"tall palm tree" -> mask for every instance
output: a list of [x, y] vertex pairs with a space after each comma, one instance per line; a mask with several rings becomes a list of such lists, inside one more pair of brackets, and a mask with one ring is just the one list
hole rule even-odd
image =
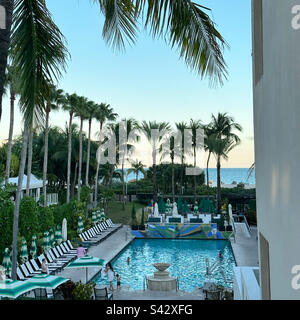
[[73, 118], [74, 114], [78, 108], [78, 103], [79, 97], [78, 95], [74, 93], [75, 94], [66, 94], [65, 101], [65, 102], [62, 106], [63, 110], [68, 111], [69, 113], [68, 137], [68, 152], [67, 173], [67, 191], [66, 202], [69, 203], [70, 199], [71, 176], [71, 165], [72, 145], [72, 136]]
[[136, 177], [136, 185], [138, 181], [138, 177], [139, 173], [141, 173], [145, 175], [145, 171], [144, 169], [145, 165], [140, 161], [136, 160], [136, 161], [131, 163], [131, 168], [128, 169], [128, 174], [134, 173]]
[[208, 192], [209, 190], [209, 164], [212, 152], [213, 152], [215, 137], [215, 135], [210, 125], [205, 125], [204, 128], [204, 149], [207, 153], [208, 151], [208, 156], [206, 166], [206, 171], [207, 187]]
[[88, 105], [87, 111], [89, 127], [88, 134], [88, 148], [87, 153], [86, 170], [85, 181], [85, 185], [89, 186], [89, 174], [90, 156], [90, 148], [91, 136], [91, 132], [92, 120], [95, 118], [97, 110], [98, 110], [98, 105], [92, 101], [89, 101], [87, 107]]
[[9, 45], [10, 45], [11, 31], [12, 21], [12, 17], [14, 6], [14, 0], [0, 0], [0, 4], [5, 10], [5, 16], [6, 20], [5, 23], [5, 27], [4, 29], [0, 28], [0, 120], [1, 122], [2, 112], [2, 98], [4, 93], [5, 81], [6, 78], [5, 75], [7, 65]]
[[11, 43], [12, 61], [20, 80], [20, 105], [24, 120], [24, 127], [22, 148], [14, 212], [13, 234], [12, 255], [12, 279], [17, 280], [17, 251], [19, 212], [22, 185], [25, 165], [28, 136], [28, 128], [35, 122], [42, 123], [44, 115], [44, 101], [48, 91], [48, 84], [53, 79], [57, 79], [61, 75], [61, 71], [65, 66], [67, 54], [67, 50], [64, 44], [64, 38], [60, 31], [53, 21], [44, 0], [17, 0], [15, 3], [15, 9], [13, 17], [13, 26]]
[[57, 89], [54, 85], [50, 84], [49, 87], [49, 91], [48, 96], [46, 100], [45, 113], [45, 143], [44, 152], [43, 173], [43, 204], [45, 208], [47, 205], [47, 199], [46, 182], [47, 176], [48, 156], [48, 147], [49, 125], [49, 120], [50, 112], [53, 111], [58, 110], [61, 105], [64, 105], [65, 101], [65, 97], [62, 89]]
[[[234, 118], [226, 113], [218, 113], [217, 116], [212, 115], [211, 121], [205, 128], [205, 148], [209, 153], [207, 163], [207, 182], [208, 180], [208, 169], [210, 157], [211, 154], [214, 150], [215, 144], [214, 139], [232, 138], [238, 145], [240, 143], [240, 139], [238, 135], [234, 131], [242, 132], [242, 126], [235, 122]], [[209, 182], [206, 183], [209, 189]], [[217, 180], [220, 179], [217, 175]], [[220, 196], [221, 198], [221, 191]], [[218, 175], [218, 170], [217, 173]], [[220, 170], [219, 173], [220, 175]]]
[[181, 163], [180, 182], [180, 190], [181, 196], [183, 193], [183, 180], [185, 160], [186, 155], [191, 155], [191, 150], [188, 150], [187, 147], [189, 147], [185, 145], [185, 138], [184, 140], [185, 130], [189, 129], [188, 128], [188, 124], [185, 122], [177, 122], [179, 123], [175, 123], [176, 128], [180, 133], [182, 137], [181, 148], [182, 152], [181, 153], [180, 159], [181, 157]]
[[80, 118], [80, 122], [79, 141], [79, 154], [78, 175], [78, 183], [77, 196], [77, 200], [80, 201], [81, 182], [82, 174], [82, 159], [83, 147], [82, 143], [83, 139], [83, 124], [84, 120], [88, 119], [88, 115], [87, 111], [88, 105], [88, 100], [86, 97], [80, 96], [78, 100], [78, 107], [76, 111], [75, 116]]
[[15, 69], [12, 65], [8, 65], [7, 68], [6, 81], [5, 86], [9, 86], [10, 98], [10, 118], [9, 135], [8, 139], [7, 156], [6, 161], [5, 180], [6, 185], [10, 176], [11, 155], [13, 134], [14, 120], [14, 107], [16, 96], [19, 92], [19, 80], [15, 71]]
[[[223, 51], [227, 44], [221, 35], [217, 30], [214, 23], [207, 13], [210, 9], [194, 2], [190, 0], [159, 0], [155, 1], [151, 0], [122, 0], [118, 1], [114, 0], [93, 0], [100, 4], [100, 8], [105, 17], [102, 35], [106, 42], [111, 45], [115, 49], [121, 50], [125, 48], [125, 42], [134, 43], [136, 40], [138, 32], [138, 26], [143, 22], [145, 28], [149, 27], [151, 33], [154, 37], [166, 39], [166, 40], [172, 48], [177, 47], [181, 58], [184, 59], [189, 68], [196, 71], [202, 78], [207, 77], [214, 83], [218, 83], [222, 84], [227, 75], [226, 66], [223, 56]], [[1, 101], [7, 57], [11, 24], [11, 16], [13, 8], [13, 0], [0, 0], [0, 2], [6, 9], [6, 30], [0, 30], [0, 101]], [[21, 0], [27, 2], [36, 0]], [[0, 108], [0, 120], [1, 118], [1, 106]]]
[[[101, 131], [102, 133], [104, 123], [107, 121], [115, 121], [118, 115], [114, 111], [112, 107], [108, 104], [104, 103], [102, 103], [98, 105], [97, 110], [95, 114], [95, 118], [99, 123], [99, 127], [100, 131], [99, 132], [99, 136], [101, 136]], [[99, 176], [100, 161], [100, 159], [97, 159], [97, 164], [95, 180], [94, 196], [94, 200], [97, 204]], [[104, 142], [100, 139], [103, 137], [100, 137], [99, 145], [100, 145]]]
[[154, 203], [158, 201], [157, 192], [157, 188], [156, 165], [156, 159], [158, 154], [161, 149], [161, 146], [163, 139], [164, 136], [169, 134], [171, 128], [170, 127], [169, 123], [165, 122], [148, 121], [150, 122], [143, 121], [141, 125], [140, 124], [140, 128], [151, 145], [152, 147], [152, 153], [153, 175], [153, 199]]
[[[121, 171], [122, 191], [123, 195], [122, 202], [122, 207], [125, 211], [125, 179], [124, 168], [125, 162], [129, 160], [130, 155], [134, 152], [134, 145], [131, 143], [138, 142], [140, 136], [136, 134], [139, 129], [139, 124], [135, 119], [131, 118], [129, 119], [122, 119], [122, 123], [110, 124], [110, 127], [116, 138], [116, 161], [118, 165], [121, 165]], [[124, 137], [120, 137], [120, 129], [127, 135]], [[135, 130], [135, 134], [134, 138], [133, 135]], [[123, 139], [125, 138], [125, 142]]]
[[221, 177], [220, 173], [221, 167], [221, 161], [222, 159], [227, 160], [228, 158], [228, 153], [239, 144], [232, 136], [225, 136], [224, 138], [220, 137], [217, 135], [215, 135], [214, 146], [212, 151], [215, 156], [217, 163], [217, 212], [220, 213], [221, 211]]
[[[200, 120], [195, 120], [191, 119], [189, 125], [190, 130], [191, 128], [192, 142], [193, 155], [194, 163], [194, 168], [196, 168], [197, 164], [197, 149], [198, 147], [197, 142], [197, 138], [198, 130], [203, 128], [203, 126]], [[194, 179], [194, 201], [196, 201], [196, 195], [197, 181], [197, 177], [195, 173], [193, 177]]]
[[26, 191], [26, 196], [30, 196], [31, 175], [32, 166], [33, 148], [33, 136], [34, 132], [33, 123], [31, 123], [28, 130], [28, 148], [27, 168], [27, 172]]

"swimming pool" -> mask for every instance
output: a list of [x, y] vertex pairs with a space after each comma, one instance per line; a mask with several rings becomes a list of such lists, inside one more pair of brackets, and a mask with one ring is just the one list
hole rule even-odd
[[[168, 270], [171, 276], [179, 278], [179, 288], [184, 291], [191, 292], [197, 287], [202, 286], [205, 276], [206, 264], [205, 262], [206, 258], [210, 258], [210, 266], [215, 261], [220, 249], [223, 255], [222, 264], [226, 279], [232, 281], [233, 277], [233, 269], [235, 262], [230, 242], [226, 240], [198, 240], [140, 239], [136, 239], [131, 243], [112, 261], [112, 265], [116, 273], [120, 275], [122, 285], [129, 285], [131, 290], [143, 290], [144, 276], [151, 276], [156, 270], [152, 264], [159, 262], [164, 262], [172, 264]], [[219, 267], [213, 275], [219, 285], [231, 288], [232, 284], [225, 281], [219, 269]], [[107, 279], [102, 279], [100, 274], [95, 277], [94, 281], [98, 284], [107, 284]], [[127, 257], [130, 257], [130, 264], [127, 264]], [[113, 284], [116, 285], [116, 280]]]

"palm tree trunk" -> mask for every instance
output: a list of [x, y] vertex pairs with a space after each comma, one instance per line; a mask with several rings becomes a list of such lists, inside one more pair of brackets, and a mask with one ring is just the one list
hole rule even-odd
[[220, 213], [221, 211], [221, 178], [220, 172], [221, 164], [220, 166], [220, 161], [218, 158], [217, 165], [217, 213]]
[[5, 178], [5, 182], [7, 185], [10, 175], [10, 167], [11, 159], [12, 141], [13, 136], [14, 118], [14, 110], [15, 94], [11, 92], [10, 103], [10, 123], [9, 132], [8, 145], [7, 154], [6, 165]]
[[2, 100], [4, 89], [5, 78], [5, 74], [7, 63], [8, 52], [10, 41], [11, 30], [12, 22], [12, 16], [14, 5], [14, 1], [12, 0], [0, 0], [0, 4], [5, 10], [5, 17], [6, 19], [5, 24], [5, 28], [1, 29], [0, 30], [0, 120], [1, 122], [2, 110]]
[[172, 194], [173, 204], [175, 201], [175, 188], [174, 173], [174, 161], [172, 158]]
[[71, 197], [72, 198], [74, 197], [75, 191], [75, 187], [77, 179], [78, 167], [78, 163], [76, 160], [74, 174], [74, 179], [72, 184]]
[[95, 205], [96, 204], [97, 206], [98, 198], [98, 185], [99, 173], [99, 169], [100, 165], [97, 161], [97, 166], [95, 180], [94, 196]]
[[208, 156], [207, 163], [206, 171], [207, 181], [207, 185], [208, 197], [209, 195], [209, 164], [211, 153], [210, 151]]
[[81, 181], [82, 163], [82, 138], [83, 122], [83, 118], [81, 118], [80, 129], [80, 133], [79, 150], [79, 161], [78, 178], [78, 182], [77, 199], [79, 203], [80, 201], [80, 197], [81, 185]]
[[45, 131], [45, 138], [44, 153], [43, 172], [43, 203], [44, 207], [47, 207], [47, 195], [46, 184], [47, 174], [48, 156], [48, 145], [49, 127], [49, 116], [50, 110], [48, 107], [46, 111]]
[[92, 119], [89, 119], [89, 125], [88, 142], [87, 159], [86, 168], [86, 172], [85, 183], [88, 187], [89, 185], [89, 170], [90, 154], [90, 145], [91, 129]]
[[31, 123], [31, 126], [29, 130], [28, 151], [27, 174], [26, 196], [27, 195], [28, 197], [30, 194], [31, 173], [32, 166], [32, 162], [33, 144], [33, 127]]
[[181, 166], [180, 181], [180, 194], [183, 195], [183, 180], [184, 164], [184, 160], [182, 156]]
[[[194, 203], [196, 200], [196, 183], [197, 185], [196, 179], [196, 175], [194, 172], [194, 178], [193, 176], [194, 180]], [[196, 170], [196, 150], [194, 146], [194, 167]]]
[[72, 138], [72, 124], [73, 112], [70, 112], [69, 124], [68, 141], [68, 155], [67, 172], [67, 203], [71, 202], [70, 201], [70, 188], [71, 170], [71, 154], [72, 144], [71, 146]]
[[18, 242], [18, 233], [19, 215], [19, 211], [21, 198], [22, 186], [24, 174], [26, 159], [27, 150], [28, 136], [28, 131], [26, 127], [26, 125], [24, 125], [23, 139], [21, 155], [19, 170], [18, 181], [18, 185], [16, 193], [15, 205], [14, 210], [13, 235], [12, 250], [12, 278], [13, 280], [17, 280], [17, 272], [16, 274], [17, 266], [17, 256], [18, 250], [17, 246]]
[[125, 186], [124, 171], [124, 162], [122, 162], [122, 188], [123, 198], [122, 205], [122, 209], [125, 210]]

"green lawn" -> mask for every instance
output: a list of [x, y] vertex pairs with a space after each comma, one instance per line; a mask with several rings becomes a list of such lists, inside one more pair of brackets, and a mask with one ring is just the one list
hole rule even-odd
[[[133, 202], [129, 203], [126, 204], [125, 210], [122, 209], [122, 203], [120, 202], [109, 202], [108, 207], [106, 214], [107, 217], [111, 219], [114, 223], [131, 224], [131, 212], [133, 204]], [[134, 202], [135, 204], [136, 214], [139, 224], [141, 220], [141, 216], [142, 208], [146, 206], [138, 202]], [[145, 212], [145, 222], [146, 220], [146, 214]]]

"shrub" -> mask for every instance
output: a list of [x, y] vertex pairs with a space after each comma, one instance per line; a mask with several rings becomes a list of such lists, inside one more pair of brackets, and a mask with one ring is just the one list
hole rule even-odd
[[48, 231], [50, 228], [54, 228], [55, 226], [54, 221], [53, 208], [49, 207], [43, 208], [45, 207], [39, 207], [38, 214], [39, 231], [42, 232]]
[[80, 282], [78, 282], [75, 287], [73, 291], [73, 295], [75, 300], [91, 300], [92, 298], [94, 287], [97, 285], [94, 283], [90, 283], [84, 284]]
[[141, 222], [141, 225], [144, 225], [145, 223], [145, 215], [144, 208], [142, 208]]
[[32, 238], [32, 236], [38, 232], [39, 231], [38, 212], [38, 206], [36, 202], [33, 198], [26, 196], [22, 198], [20, 205], [19, 227], [20, 234], [28, 240]]
[[13, 203], [9, 200], [2, 200], [0, 198], [0, 250], [0, 263], [2, 262], [3, 256], [4, 251], [6, 247], [10, 248], [12, 241], [13, 221], [14, 211], [14, 207]]

